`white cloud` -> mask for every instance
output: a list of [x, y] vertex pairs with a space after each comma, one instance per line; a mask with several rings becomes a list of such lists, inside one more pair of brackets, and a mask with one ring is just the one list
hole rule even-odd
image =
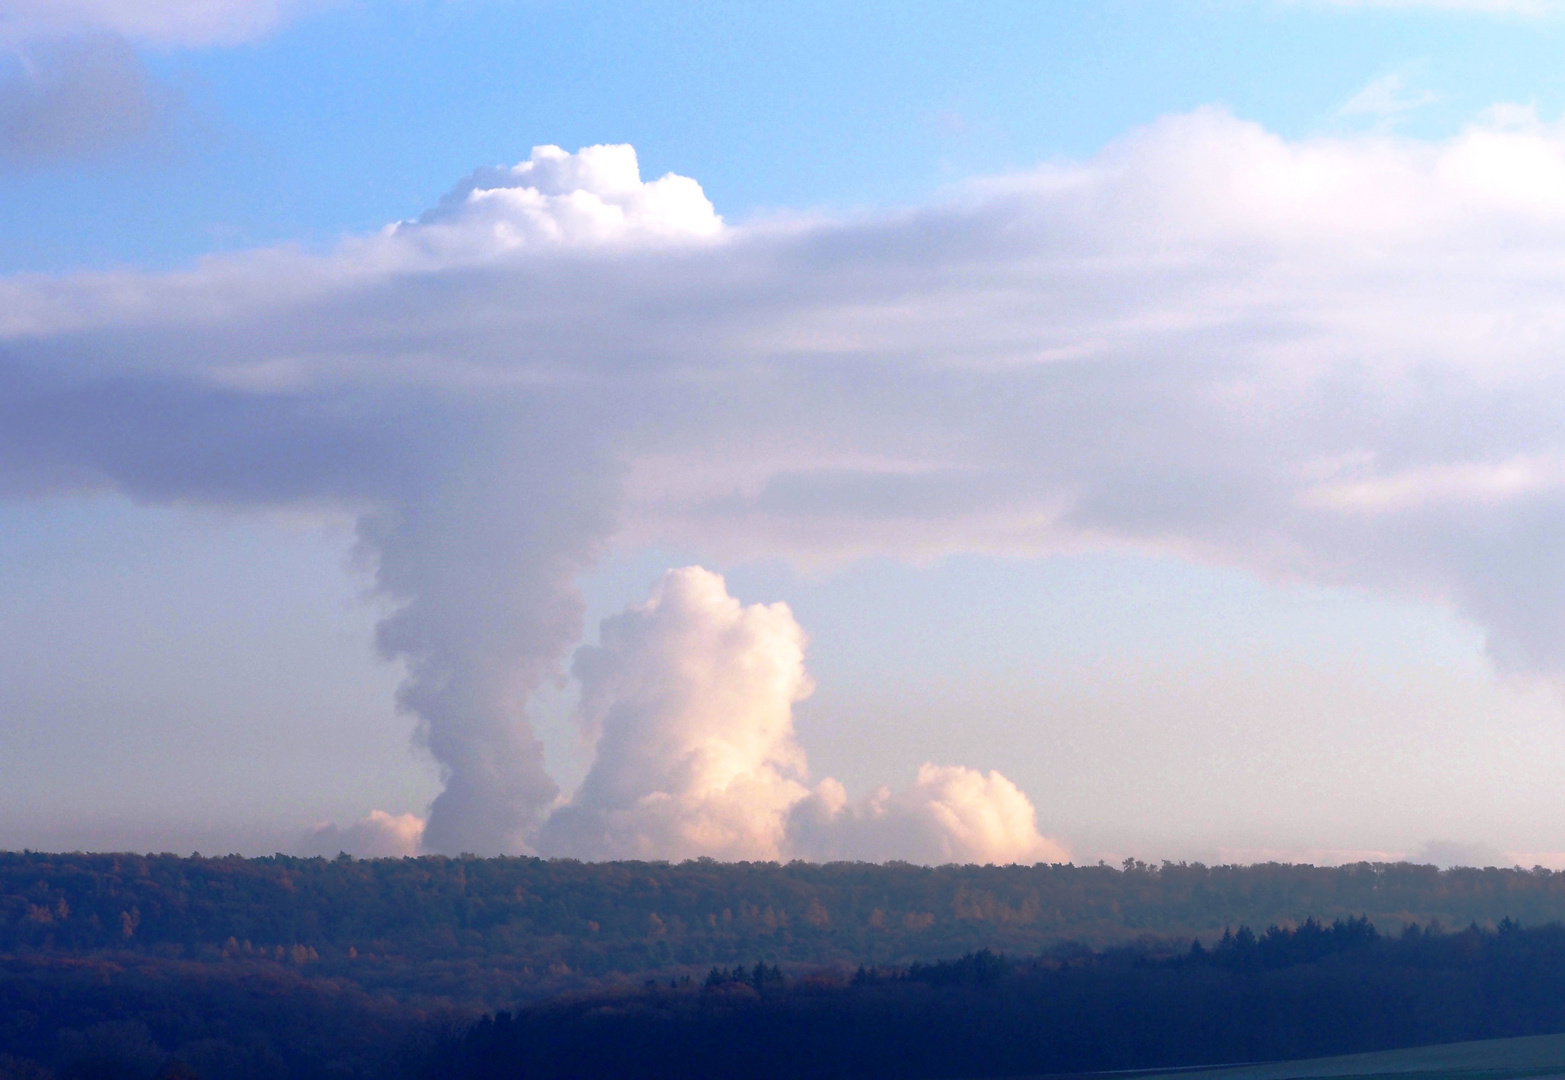
[[1493, 503], [1536, 496], [1565, 486], [1565, 462], [1555, 455], [1519, 457], [1496, 463], [1469, 463], [1408, 469], [1387, 475], [1335, 480], [1304, 491], [1301, 503], [1352, 512], [1385, 513], [1464, 502]]
[[419, 852], [425, 824], [423, 819], [408, 813], [394, 815], [376, 809], [363, 819], [342, 828], [330, 822], [318, 826], [301, 839], [295, 854], [331, 858], [342, 852], [361, 858], [376, 858], [410, 856]]
[[0, 493], [21, 496], [110, 488], [142, 500], [251, 506], [332, 505], [355, 512], [382, 591], [405, 605], [382, 626], [381, 649], [410, 664], [405, 700], [449, 778], [426, 839], [437, 850], [521, 850], [557, 794], [524, 717], [527, 698], [581, 636], [582, 604], [572, 581], [610, 543], [669, 542], [720, 560], [760, 555], [815, 561], [871, 552], [917, 557], [964, 549], [1024, 553], [1125, 545], [1242, 566], [1258, 573], [1444, 600], [1485, 627], [1494, 657], [1513, 670], [1565, 672], [1565, 568], [1553, 539], [1565, 525], [1564, 374], [1565, 136], [1510, 109], [1442, 143], [1378, 137], [1289, 141], [1218, 111], [1204, 110], [1140, 129], [1088, 161], [980, 183], [934, 205], [852, 219], [721, 223], [691, 181], [634, 179], [627, 151], [542, 152], [519, 169], [479, 173], [425, 220], [350, 241], [325, 257], [276, 248], [209, 259], [176, 274], [107, 273], [0, 279]]
[[1219, 865], [1251, 865], [1261, 863], [1307, 864], [1317, 866], [1340, 866], [1366, 862], [1373, 863], [1394, 863], [1408, 860], [1407, 852], [1378, 849], [1306, 848], [1276, 847], [1226, 847], [1217, 849], [1213, 861]]
[[647, 602], [603, 623], [600, 645], [579, 649], [573, 669], [582, 686], [581, 717], [586, 735], [597, 743], [594, 763], [572, 803], [556, 813], [545, 828], [543, 850], [599, 858], [682, 858], [706, 855], [728, 858], [771, 859], [779, 858], [788, 808], [804, 796], [805, 755], [794, 739], [792, 706], [812, 689], [804, 668], [804, 635], [785, 604], [742, 606], [727, 593], [723, 578], [697, 567], [668, 571]]
[[588, 245], [636, 242], [683, 242], [717, 237], [723, 224], [697, 182], [671, 173], [655, 181], [642, 182], [635, 149], [628, 145], [598, 145], [570, 154], [556, 146], [535, 147], [529, 160], [514, 166], [480, 169], [473, 173], [416, 222], [399, 225], [395, 232], [448, 263], [459, 257], [485, 257], [520, 247], [543, 245]]
[[1069, 862], [1070, 852], [1061, 842], [1038, 833], [1035, 809], [1025, 794], [996, 770], [986, 774], [963, 766], [940, 766], [927, 763], [919, 768], [913, 787], [897, 792], [884, 785], [857, 802], [850, 801], [840, 782], [824, 780], [809, 797], [794, 808], [790, 823], [792, 850], [810, 859], [883, 861], [892, 858], [928, 864]]
[[1373, 116], [1384, 122], [1392, 122], [1402, 114], [1439, 101], [1439, 96], [1428, 90], [1414, 92], [1408, 89], [1404, 72], [1393, 72], [1373, 80], [1341, 106], [1339, 114], [1345, 116]]
[[792, 707], [812, 690], [804, 665], [805, 635], [785, 604], [740, 606], [719, 576], [697, 566], [666, 572], [648, 601], [604, 622], [599, 645], [580, 648], [573, 668], [582, 685], [581, 721], [597, 747], [593, 766], [573, 799], [546, 822], [539, 845], [545, 853], [590, 858], [856, 859], [878, 861], [892, 858], [933, 863], [1066, 861], [1064, 848], [1038, 834], [1033, 806], [1004, 776], [957, 767], [923, 766], [912, 789], [895, 793], [884, 787], [852, 806], [840, 784], [830, 778], [809, 793], [805, 754], [794, 738]]

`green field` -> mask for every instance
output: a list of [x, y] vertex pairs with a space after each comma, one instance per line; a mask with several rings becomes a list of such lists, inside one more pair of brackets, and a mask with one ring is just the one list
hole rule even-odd
[[1521, 1077], [1565, 1077], [1565, 1034], [1556, 1034], [1455, 1043], [1287, 1062], [1266, 1063], [1188, 1070], [1160, 1070], [1119, 1076], [1189, 1075], [1205, 1080], [1310, 1080], [1314, 1078], [1364, 1078], [1413, 1075], [1430, 1080], [1510, 1080]]

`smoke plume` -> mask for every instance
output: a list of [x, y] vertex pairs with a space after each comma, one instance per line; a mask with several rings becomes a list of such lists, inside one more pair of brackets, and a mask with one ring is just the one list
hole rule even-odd
[[297, 845], [296, 853], [303, 856], [333, 857], [341, 853], [364, 858], [411, 856], [420, 853], [425, 822], [414, 814], [393, 815], [376, 809], [359, 821], [343, 828], [329, 822], [319, 826], [306, 835]]
[[1069, 851], [1061, 842], [1038, 833], [1035, 810], [1027, 796], [997, 770], [986, 773], [960, 766], [923, 764], [912, 787], [898, 792], [883, 785], [861, 800], [851, 803], [841, 783], [828, 778], [794, 808], [788, 825], [793, 849], [810, 859], [880, 861], [892, 858], [934, 865], [949, 863], [1024, 863], [1069, 861]]
[[580, 716], [586, 735], [597, 740], [595, 762], [574, 799], [550, 818], [542, 833], [544, 851], [586, 858], [718, 858], [771, 860], [788, 857], [922, 860], [930, 862], [1010, 862], [1068, 858], [1061, 846], [1038, 835], [1032, 804], [1000, 774], [925, 765], [912, 789], [894, 794], [884, 787], [859, 806], [848, 808], [841, 784], [828, 778], [812, 796], [806, 787], [806, 756], [794, 737], [792, 706], [812, 689], [804, 667], [805, 635], [785, 604], [741, 606], [717, 574], [692, 566], [666, 573], [647, 602], [603, 622], [600, 645], [579, 649], [573, 668], [583, 687]]
[[[1082, 162], [970, 185], [947, 199], [896, 213], [724, 223], [692, 179], [641, 180], [630, 148], [540, 149], [518, 167], [478, 170], [428, 213], [318, 255], [283, 247], [213, 257], [172, 273], [109, 272], [0, 278], [0, 498], [111, 491], [148, 503], [351, 512], [381, 595], [398, 606], [380, 628], [379, 648], [408, 668], [401, 699], [447, 779], [423, 838], [429, 850], [524, 851], [541, 844], [595, 851], [918, 852], [920, 858], [1046, 858], [1016, 790], [999, 776], [928, 766], [909, 789], [855, 801], [825, 782], [809, 793], [786, 709], [805, 685], [778, 615], [735, 606], [697, 575], [667, 581], [646, 608], [625, 614], [579, 664], [602, 764], [565, 812], [543, 824], [558, 796], [527, 720], [528, 695], [561, 668], [583, 627], [575, 579], [608, 545], [674, 544], [718, 563], [760, 556], [803, 560], [1128, 547], [1448, 604], [1483, 628], [1493, 657], [1508, 671], [1565, 673], [1565, 570], [1554, 538], [1565, 528], [1565, 402], [1557, 356], [1565, 345], [1565, 135], [1512, 107], [1438, 144], [1371, 138], [1291, 142], [1216, 110], [1163, 119]], [[712, 666], [710, 677], [652, 662], [680, 640]], [[708, 684], [752, 705], [720, 710], [699, 704]], [[764, 689], [737, 680], [745, 656], [776, 676]]]

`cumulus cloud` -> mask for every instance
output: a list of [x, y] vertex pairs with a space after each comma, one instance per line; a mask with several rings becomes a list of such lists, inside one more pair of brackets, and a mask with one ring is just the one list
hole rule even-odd
[[681, 858], [702, 855], [730, 858], [779, 858], [788, 808], [804, 797], [805, 755], [794, 739], [792, 706], [812, 689], [804, 668], [804, 634], [785, 604], [743, 606], [727, 592], [723, 578], [695, 566], [666, 573], [647, 602], [603, 623], [600, 644], [579, 650], [572, 668], [581, 685], [580, 721], [597, 746], [594, 763], [572, 803], [553, 814], [544, 832], [544, 850], [596, 858]]
[[839, 781], [827, 779], [793, 809], [790, 820], [790, 838], [793, 850], [810, 859], [881, 861], [892, 858], [928, 864], [1069, 862], [1070, 853], [1062, 843], [1039, 833], [1033, 804], [1014, 784], [996, 770], [986, 773], [960, 766], [940, 766], [928, 762], [919, 768], [914, 785], [900, 792], [882, 786], [860, 801], [851, 802]]
[[535, 147], [528, 161], [509, 167], [478, 169], [439, 201], [438, 206], [421, 216], [414, 228], [397, 227], [404, 237], [448, 262], [459, 256], [481, 257], [529, 245], [590, 245], [634, 242], [685, 241], [718, 236], [723, 223], [695, 180], [671, 174], [650, 182], [641, 181], [636, 153], [629, 145], [598, 145], [571, 154], [556, 146]]
[[296, 853], [303, 856], [320, 856], [330, 858], [342, 853], [365, 858], [377, 858], [409, 856], [419, 854], [425, 821], [413, 814], [394, 815], [376, 809], [364, 818], [346, 827], [328, 823], [316, 827], [298, 843]]
[[[1524, 110], [1502, 109], [1452, 139], [1431, 143], [1380, 135], [1292, 142], [1215, 109], [1166, 118], [1081, 161], [973, 184], [932, 205], [853, 218], [721, 223], [691, 181], [632, 179], [630, 151], [538, 152], [520, 167], [477, 173], [424, 220], [397, 224], [319, 256], [281, 248], [214, 257], [174, 274], [116, 272], [0, 279], [0, 497], [111, 489], [141, 500], [265, 507], [327, 504], [354, 513], [381, 591], [402, 606], [382, 624], [380, 647], [410, 668], [403, 698], [448, 777], [424, 841], [436, 850], [525, 850], [557, 796], [525, 717], [530, 692], [553, 677], [583, 628], [575, 578], [608, 544], [675, 543], [718, 561], [758, 555], [822, 561], [871, 552], [916, 557], [954, 551], [1034, 553], [1119, 545], [1240, 566], [1266, 576], [1363, 587], [1449, 603], [1484, 627], [1493, 656], [1510, 671], [1565, 672], [1565, 568], [1555, 539], [1565, 527], [1565, 396], [1558, 356], [1565, 345], [1565, 135]], [[938, 773], [919, 786], [957, 822], [962, 785]], [[869, 823], [876, 814], [817, 794], [822, 815]]]
[[599, 645], [580, 648], [573, 667], [582, 687], [581, 723], [597, 746], [594, 764], [572, 801], [552, 814], [541, 833], [544, 852], [590, 858], [860, 859], [874, 861], [893, 858], [934, 863], [1065, 861], [1062, 847], [1038, 834], [1032, 804], [999, 773], [925, 765], [912, 789], [895, 793], [884, 787], [851, 807], [841, 784], [828, 778], [813, 794], [805, 786], [807, 759], [794, 737], [792, 707], [812, 690], [804, 665], [805, 635], [785, 604], [741, 606], [719, 576], [696, 566], [667, 572], [648, 601], [604, 622]]

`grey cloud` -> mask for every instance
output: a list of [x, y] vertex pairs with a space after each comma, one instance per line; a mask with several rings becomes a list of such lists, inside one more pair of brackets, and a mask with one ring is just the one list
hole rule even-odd
[[51, 45], [30, 48], [16, 57], [11, 70], [0, 82], [0, 164], [14, 168], [81, 160], [125, 149], [164, 132], [179, 102], [176, 93], [154, 81], [124, 38], [101, 35], [68, 39]]
[[1459, 867], [1511, 866], [1511, 860], [1495, 846], [1483, 842], [1469, 843], [1447, 840], [1431, 840], [1423, 845], [1420, 850], [1410, 857], [1410, 861], [1421, 864], [1430, 864], [1444, 868]]
[[564, 648], [581, 636], [584, 605], [574, 586], [575, 577], [589, 566], [612, 526], [612, 472], [595, 459], [566, 415], [531, 419], [521, 410], [507, 419], [520, 433], [491, 429], [483, 449], [459, 461], [449, 473], [385, 509], [361, 517], [360, 540], [375, 556], [380, 590], [403, 605], [380, 624], [376, 639], [383, 655], [406, 660], [410, 674], [399, 695], [402, 705], [420, 718], [419, 738], [442, 766], [446, 786], [433, 804], [424, 840], [435, 850], [499, 854], [520, 850], [558, 790], [545, 770], [541, 745], [522, 719], [526, 699], [552, 671]]

